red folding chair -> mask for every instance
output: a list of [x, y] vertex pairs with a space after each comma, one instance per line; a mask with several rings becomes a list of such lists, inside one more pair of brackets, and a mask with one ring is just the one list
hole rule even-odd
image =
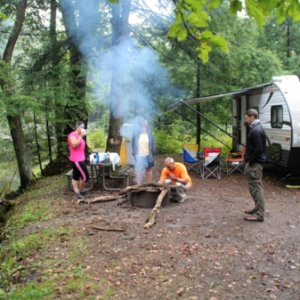
[[221, 152], [221, 148], [210, 148], [206, 147], [204, 148], [203, 149], [203, 154], [204, 160], [201, 167], [200, 172], [201, 170], [201, 177], [204, 181], [205, 180], [211, 177], [218, 179], [222, 178], [221, 177], [221, 160], [220, 156]]

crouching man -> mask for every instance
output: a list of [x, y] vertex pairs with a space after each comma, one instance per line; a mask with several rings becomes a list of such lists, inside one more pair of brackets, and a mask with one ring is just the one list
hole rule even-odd
[[174, 200], [178, 202], [183, 202], [186, 198], [186, 189], [188, 189], [192, 186], [192, 182], [191, 178], [188, 174], [187, 170], [184, 164], [177, 162], [176, 163], [172, 157], [167, 157], [165, 160], [165, 166], [161, 172], [160, 183], [170, 184], [178, 186], [178, 188], [171, 189], [171, 200]]

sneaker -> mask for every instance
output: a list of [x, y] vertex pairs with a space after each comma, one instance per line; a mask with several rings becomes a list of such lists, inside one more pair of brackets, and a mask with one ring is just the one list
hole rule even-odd
[[183, 198], [180, 198], [176, 201], [179, 203], [183, 203], [185, 201], [185, 197], [181, 197]]
[[80, 194], [82, 193], [76, 193], [77, 199], [85, 199], [86, 197], [87, 196]]
[[89, 194], [90, 193], [86, 190], [83, 191], [79, 193], [82, 194], [80, 195], [87, 197]]

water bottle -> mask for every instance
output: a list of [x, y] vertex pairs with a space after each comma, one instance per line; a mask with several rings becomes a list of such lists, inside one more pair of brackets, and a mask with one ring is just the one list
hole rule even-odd
[[96, 164], [99, 164], [99, 154], [97, 152], [96, 157]]

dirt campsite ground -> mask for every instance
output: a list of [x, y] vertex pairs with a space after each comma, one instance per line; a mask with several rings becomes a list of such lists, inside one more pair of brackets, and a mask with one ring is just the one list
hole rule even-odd
[[[221, 180], [211, 179], [203, 181], [192, 171], [193, 188], [188, 191], [188, 199], [183, 203], [175, 203], [161, 209], [155, 225], [147, 230], [143, 229], [150, 209], [132, 207], [127, 203], [117, 207], [116, 202], [77, 205], [71, 191], [62, 196], [59, 188], [52, 196], [52, 205], [60, 212], [57, 217], [39, 223], [32, 224], [23, 229], [22, 235], [40, 228], [63, 224], [75, 228], [72, 234], [76, 236], [77, 262], [73, 261], [66, 264], [67, 254], [74, 245], [70, 234], [62, 236], [48, 248], [47, 253], [33, 252], [34, 259], [42, 261], [53, 258], [58, 262], [48, 271], [42, 262], [40, 274], [32, 275], [34, 279], [42, 283], [46, 277], [54, 274], [58, 277], [69, 269], [70, 265], [80, 267], [91, 280], [85, 283], [83, 294], [67, 288], [63, 278], [57, 282], [55, 288], [55, 296], [44, 299], [186, 299], [194, 300], [249, 299], [300, 299], [300, 189], [287, 189], [281, 175], [268, 168], [265, 172], [264, 183], [266, 202], [266, 214], [264, 223], [244, 222], [244, 210], [251, 208], [253, 204], [247, 189], [247, 179], [241, 174], [226, 176], [223, 172]], [[153, 177], [158, 180], [164, 156], [158, 156]], [[90, 196], [94, 197], [111, 193], [95, 189]], [[114, 229], [124, 229], [125, 231], [102, 231], [94, 228], [103, 227]]]

